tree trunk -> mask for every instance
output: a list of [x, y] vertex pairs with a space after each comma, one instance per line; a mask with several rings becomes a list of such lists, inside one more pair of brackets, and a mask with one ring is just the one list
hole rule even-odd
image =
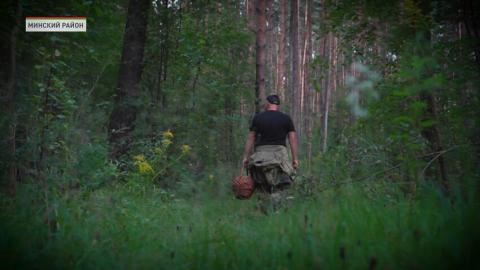
[[476, 15], [474, 2], [471, 0], [462, 0], [462, 11], [463, 19], [466, 30], [467, 36], [472, 39], [475, 43], [473, 45], [473, 49], [476, 61], [479, 66], [480, 64], [480, 40], [479, 42], [480, 36], [480, 21], [479, 23], [480, 18]]
[[5, 84], [2, 79], [2, 89], [5, 89], [5, 93], [2, 93], [4, 100], [2, 112], [8, 117], [9, 117], [7, 137], [5, 141], [8, 152], [9, 160], [8, 169], [5, 173], [8, 180], [9, 191], [13, 196], [16, 192], [17, 170], [14, 158], [16, 153], [16, 122], [14, 98], [17, 84], [17, 79], [16, 75], [17, 71], [17, 60], [16, 56], [17, 48], [17, 38], [21, 15], [21, 5], [18, 0], [14, 0], [7, 4], [7, 7], [13, 10], [10, 22], [14, 22], [6, 28], [10, 28], [9, 41], [5, 43], [6, 47], [1, 46], [2, 50], [4, 49], [6, 53], [2, 58], [2, 65], [5, 70], [0, 72], [1, 75], [5, 74]]
[[[446, 166], [443, 154], [444, 149], [438, 125], [438, 109], [437, 102], [435, 96], [435, 89], [430, 90], [432, 91], [424, 90], [420, 93], [420, 99], [425, 102], [426, 106], [424, 113], [426, 118], [432, 119], [435, 123], [434, 125], [427, 127], [423, 128], [421, 131], [422, 136], [427, 140], [431, 149], [435, 152], [439, 154], [437, 159], [438, 163], [438, 171], [441, 185], [445, 194], [449, 195], [450, 191], [450, 188], [446, 172]], [[432, 45], [432, 37], [430, 33], [425, 33], [425, 37]]]
[[300, 138], [301, 136], [301, 121], [300, 117], [301, 101], [300, 85], [299, 50], [299, 0], [291, 0], [291, 4], [290, 33], [291, 52], [292, 88], [292, 114], [296, 127], [297, 133], [297, 137]]
[[265, 64], [265, 27], [266, 23], [265, 10], [265, 0], [257, 0], [256, 5], [256, 74], [255, 93], [256, 101], [255, 99], [256, 110], [257, 114], [261, 108], [261, 101], [265, 99], [265, 80], [264, 76]]
[[136, 118], [137, 108], [135, 104], [139, 94], [138, 84], [139, 84], [143, 67], [142, 65], [146, 36], [148, 9], [150, 1], [146, 0], [130, 0], [129, 4], [123, 44], [123, 48], [115, 99], [114, 107], [110, 117], [108, 133], [109, 133], [110, 153], [110, 159], [116, 160], [126, 153], [130, 149], [132, 140], [131, 136]]
[[309, 71], [310, 61], [312, 53], [312, 44], [311, 40], [312, 34], [311, 15], [312, 9], [312, 0], [307, 0], [305, 11], [305, 27], [304, 44], [302, 76], [302, 92], [304, 95], [303, 104], [304, 102], [304, 123], [306, 135], [306, 144], [308, 168], [310, 168], [310, 163], [312, 155], [312, 144], [311, 140], [312, 134], [312, 122], [311, 122], [313, 110], [313, 95], [309, 86]]
[[[473, 50], [476, 62], [478, 67], [480, 67], [480, 17], [477, 12], [478, 10], [478, 3], [474, 2], [471, 0], [462, 0], [462, 21], [465, 28], [465, 34], [461, 34], [461, 26], [460, 28], [459, 39], [461, 39], [464, 35], [476, 43], [473, 46]], [[473, 127], [473, 131], [470, 137], [471, 142], [476, 150], [476, 162], [477, 168], [480, 168], [480, 127]], [[468, 88], [463, 91], [464, 92], [465, 100], [469, 100]]]
[[329, 33], [327, 40], [329, 44], [328, 48], [329, 60], [329, 70], [327, 74], [326, 84], [325, 91], [323, 106], [324, 111], [323, 116], [322, 135], [323, 133], [322, 151], [325, 152], [327, 151], [328, 131], [328, 121], [330, 110], [330, 104], [331, 94], [333, 89], [334, 81], [333, 71], [335, 67], [334, 66], [334, 37], [332, 33]]
[[170, 17], [170, 13], [168, 5], [170, 1], [164, 0], [163, 3], [163, 13], [161, 17], [161, 27], [162, 27], [160, 35], [160, 61], [159, 65], [156, 96], [155, 103], [161, 103], [162, 110], [166, 109], [167, 103], [165, 94], [163, 90], [163, 85], [167, 79], [167, 74], [169, 45]]
[[256, 31], [255, 19], [256, 13], [254, 12], [256, 4], [256, 0], [246, 0], [247, 9], [246, 7], [247, 13], [247, 25], [248, 29], [252, 31]]
[[286, 33], [285, 35], [286, 25], [286, 4], [285, 0], [280, 0], [279, 7], [279, 30], [278, 47], [277, 63], [276, 86], [276, 90], [283, 101], [285, 99], [284, 80], [284, 73], [285, 55]]
[[[423, 129], [422, 132], [423, 137], [426, 138], [429, 143], [432, 150], [439, 155], [437, 159], [438, 161], [438, 167], [440, 175], [441, 186], [448, 195], [450, 188], [449, 183], [447, 178], [445, 161], [443, 155], [441, 154], [444, 150], [437, 124], [434, 125]], [[433, 94], [428, 92], [423, 92], [420, 97], [427, 105], [425, 113], [426, 113], [427, 117], [430, 117], [436, 121], [438, 117], [437, 107], [435, 98]]]
[[266, 40], [267, 38], [266, 47], [266, 56], [267, 72], [266, 89], [268, 89], [270, 93], [275, 92], [271, 90], [273, 90], [275, 86], [274, 79], [275, 71], [273, 61], [273, 51], [275, 47], [273, 35], [274, 28], [273, 23], [273, 12], [272, 8], [273, 0], [266, 0], [266, 23], [267, 21], [266, 30]]

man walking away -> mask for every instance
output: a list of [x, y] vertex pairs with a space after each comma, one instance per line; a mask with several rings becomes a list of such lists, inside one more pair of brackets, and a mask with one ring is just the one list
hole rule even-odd
[[[265, 110], [254, 117], [252, 121], [245, 145], [243, 159], [243, 164], [248, 170], [255, 184], [256, 190], [260, 192], [259, 197], [260, 197], [261, 209], [264, 213], [275, 212], [284, 204], [287, 194], [287, 190], [292, 183], [291, 176], [298, 167], [299, 163], [297, 153], [297, 140], [294, 126], [290, 116], [279, 111], [280, 101], [278, 95], [271, 95], [267, 97], [267, 101], [264, 106]], [[289, 141], [292, 159], [292, 163], [289, 162], [286, 141], [287, 136]], [[250, 154], [254, 145], [254, 154]]]

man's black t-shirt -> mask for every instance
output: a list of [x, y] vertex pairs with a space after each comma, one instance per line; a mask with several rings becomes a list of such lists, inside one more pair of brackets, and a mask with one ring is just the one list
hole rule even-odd
[[268, 110], [270, 111], [265, 111], [258, 114], [253, 118], [252, 123], [250, 127], [250, 131], [255, 131], [260, 137], [255, 146], [266, 145], [282, 145], [286, 146], [286, 137], [289, 132], [295, 131], [293, 123], [291, 119], [288, 115], [278, 111]]

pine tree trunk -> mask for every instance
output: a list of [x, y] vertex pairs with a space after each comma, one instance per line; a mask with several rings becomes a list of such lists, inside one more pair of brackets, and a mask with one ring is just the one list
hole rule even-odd
[[285, 100], [284, 79], [285, 55], [286, 33], [285, 35], [286, 25], [286, 0], [280, 0], [279, 5], [279, 25], [278, 46], [277, 63], [276, 86], [276, 90], [280, 96], [281, 100]]
[[313, 0], [307, 0], [305, 11], [305, 26], [304, 49], [303, 55], [302, 82], [302, 93], [304, 93], [304, 97], [303, 101], [304, 105], [304, 123], [306, 134], [306, 144], [308, 168], [310, 168], [310, 163], [312, 155], [312, 122], [311, 122], [313, 110], [313, 95], [311, 90], [309, 86], [309, 71], [310, 61], [312, 53], [312, 29], [311, 20], [312, 4]]
[[[476, 13], [478, 13], [478, 4], [471, 0], [462, 0], [462, 16], [461, 20], [465, 29], [465, 33], [462, 33], [462, 29], [460, 26], [459, 37], [465, 36], [475, 42], [477, 44], [472, 44], [474, 54], [478, 69], [480, 66], [480, 16]], [[474, 146], [476, 150], [476, 162], [477, 168], [480, 168], [480, 126], [475, 126], [477, 127], [473, 127], [473, 131], [470, 137], [470, 141]], [[465, 100], [469, 100], [468, 88], [463, 91], [464, 92]]]
[[[422, 135], [426, 138], [430, 145], [430, 148], [436, 153], [440, 153], [437, 159], [438, 163], [438, 171], [440, 175], [440, 182], [444, 190], [448, 194], [450, 190], [449, 182], [447, 178], [445, 161], [443, 155], [441, 154], [444, 150], [443, 144], [441, 138], [440, 133], [436, 124], [435, 125], [422, 129]], [[430, 117], [435, 120], [438, 120], [438, 115], [436, 102], [435, 98], [433, 94], [425, 91], [419, 97], [427, 104], [425, 114], [426, 112], [427, 117]]]
[[291, 0], [291, 14], [290, 27], [291, 59], [292, 81], [292, 115], [296, 126], [297, 136], [299, 139], [301, 136], [301, 111], [300, 113], [301, 105], [300, 72], [299, 63], [300, 65], [299, 36], [299, 0]]
[[256, 0], [246, 0], [247, 10], [247, 27], [252, 31], [256, 31], [256, 22], [255, 17], [256, 15], [255, 10], [256, 4]]
[[115, 99], [114, 107], [110, 117], [108, 133], [109, 133], [110, 153], [110, 159], [116, 160], [126, 153], [130, 149], [132, 141], [131, 133], [134, 129], [134, 125], [136, 118], [137, 108], [135, 104], [139, 95], [139, 90], [138, 85], [140, 81], [143, 67], [142, 65], [146, 36], [148, 9], [150, 1], [146, 0], [130, 0], [129, 4], [123, 44], [123, 48]]
[[266, 29], [266, 67], [267, 73], [266, 84], [265, 88], [268, 89], [269, 93], [274, 93], [275, 81], [274, 83], [275, 70], [273, 62], [273, 51], [275, 47], [273, 35], [274, 30], [273, 21], [273, 12], [272, 8], [273, 0], [266, 0], [266, 24], [267, 22]]
[[334, 54], [333, 56], [334, 46], [334, 37], [332, 33], [329, 33], [327, 38], [328, 46], [329, 70], [327, 73], [327, 76], [323, 103], [323, 111], [322, 136], [323, 141], [322, 144], [322, 151], [325, 152], [327, 151], [328, 131], [328, 121], [330, 110], [330, 103], [331, 95], [333, 87], [334, 82], [333, 73], [334, 66], [333, 68], [334, 60], [333, 62]]
[[5, 43], [6, 47], [2, 46], [0, 47], [6, 50], [6, 54], [1, 58], [6, 57], [1, 61], [6, 63], [2, 68], [6, 68], [5, 72], [0, 72], [0, 74], [6, 74], [5, 88], [2, 83], [2, 89], [5, 89], [5, 93], [1, 93], [4, 99], [2, 111], [9, 119], [7, 137], [4, 141], [6, 142], [6, 149], [8, 149], [8, 154], [10, 161], [8, 165], [8, 171], [5, 171], [8, 182], [9, 191], [13, 196], [16, 192], [17, 172], [17, 167], [14, 160], [14, 157], [16, 153], [16, 122], [14, 98], [17, 85], [17, 59], [16, 55], [17, 49], [17, 37], [20, 24], [21, 14], [22, 11], [20, 2], [18, 0], [14, 0], [6, 5], [13, 10], [10, 22], [13, 22], [12, 25], [6, 25], [10, 29], [9, 38], [9, 42]]
[[480, 16], [476, 15], [476, 11], [474, 2], [471, 0], [462, 0], [462, 13], [467, 36], [473, 40], [474, 44], [473, 44], [475, 59], [478, 65], [480, 65]]
[[[438, 170], [440, 181], [442, 187], [444, 192], [448, 195], [450, 192], [450, 186], [447, 178], [446, 167], [444, 156], [440, 153], [444, 151], [443, 145], [438, 124], [433, 125], [425, 128], [423, 128], [421, 132], [423, 137], [428, 141], [430, 148], [435, 152], [440, 154], [437, 159], [438, 163]], [[437, 102], [435, 96], [435, 90], [431, 91], [423, 90], [420, 94], [420, 99], [425, 102], [426, 106], [424, 113], [426, 117], [431, 119], [437, 123], [439, 119], [438, 114], [438, 109]], [[432, 43], [432, 37], [430, 33], [425, 34], [426, 39]]]
[[160, 50], [161, 56], [160, 54], [161, 61], [159, 67], [158, 79], [159, 79], [158, 83], [157, 98], [156, 102], [160, 102], [162, 106], [162, 110], [166, 109], [167, 104], [166, 95], [163, 90], [163, 85], [167, 79], [167, 74], [169, 45], [170, 18], [169, 13], [168, 0], [164, 0], [163, 5], [164, 13], [162, 17], [162, 25], [163, 29], [161, 29], [160, 42], [161, 46]]
[[266, 23], [265, 10], [265, 0], [257, 0], [256, 4], [256, 73], [255, 94], [256, 100], [255, 102], [256, 112], [259, 112], [261, 108], [261, 103], [265, 98], [265, 80], [264, 76], [265, 66], [265, 27]]

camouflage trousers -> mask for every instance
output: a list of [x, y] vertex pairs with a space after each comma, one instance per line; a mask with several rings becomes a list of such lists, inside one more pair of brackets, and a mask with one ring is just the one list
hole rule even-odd
[[269, 214], [277, 213], [282, 209], [289, 209], [290, 205], [293, 198], [290, 188], [288, 186], [279, 190], [275, 190], [272, 192], [267, 192], [259, 188], [255, 189], [258, 191], [257, 196], [258, 200], [256, 206], [261, 212], [268, 215]]
[[249, 171], [251, 176], [255, 183], [255, 189], [258, 194], [258, 201], [257, 206], [262, 212], [266, 214], [278, 212], [282, 208], [288, 207], [289, 201], [293, 198], [289, 189], [292, 184], [292, 181], [290, 175], [292, 173], [293, 169], [288, 161], [288, 155], [285, 146], [268, 146], [261, 146], [257, 148], [255, 152], [250, 158], [250, 162]]

